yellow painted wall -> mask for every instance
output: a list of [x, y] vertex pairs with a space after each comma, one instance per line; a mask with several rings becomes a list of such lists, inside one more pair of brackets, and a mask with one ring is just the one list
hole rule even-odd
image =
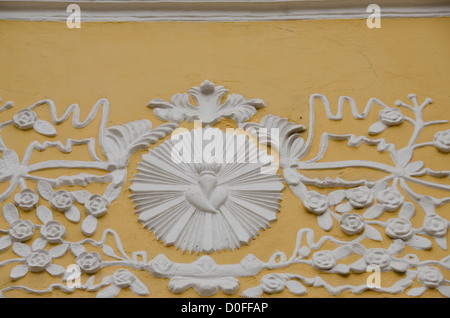
[[[336, 110], [338, 96], [345, 95], [354, 98], [361, 111], [369, 98], [376, 97], [391, 107], [397, 99], [408, 101], [407, 94], [416, 93], [420, 102], [430, 96], [435, 102], [425, 113], [428, 120], [449, 119], [450, 95], [448, 88], [450, 81], [450, 18], [424, 19], [383, 19], [381, 29], [368, 29], [365, 20], [341, 20], [215, 23], [170, 22], [148, 23], [82, 23], [81, 29], [68, 29], [63, 22], [34, 22], [0, 21], [0, 98], [14, 101], [16, 107], [0, 114], [0, 121], [9, 120], [16, 111], [45, 98], [54, 100], [61, 115], [72, 102], [80, 104], [83, 119], [98, 99], [105, 97], [112, 103], [108, 126], [144, 118], [150, 119], [155, 127], [162, 123], [146, 105], [152, 98], [169, 100], [174, 93], [183, 93], [207, 79], [247, 98], [261, 98], [268, 104], [249, 121], [258, 121], [267, 114], [278, 115], [308, 127], [308, 96], [314, 93], [324, 94]], [[316, 217], [304, 210], [301, 202], [287, 187], [283, 193], [278, 219], [247, 246], [234, 251], [215, 252], [211, 255], [218, 264], [237, 263], [250, 252], [266, 262], [277, 249], [290, 255], [294, 249], [297, 230], [303, 227], [315, 228], [317, 237], [326, 234], [317, 225]], [[108, 214], [101, 218], [95, 239], [99, 239], [103, 229], [112, 228], [118, 232], [127, 252], [146, 250], [151, 258], [162, 252], [174, 262], [192, 262], [198, 257], [166, 246], [140, 225], [134, 212], [128, 188], [144, 151], [139, 151], [131, 157], [128, 169], [128, 179], [119, 198], [110, 207]], [[367, 120], [354, 120], [348, 108], [344, 113], [344, 120], [336, 122], [327, 121], [323, 108], [318, 108], [316, 138], [309, 158], [318, 151], [320, 132], [366, 134], [368, 126], [377, 120], [377, 111], [373, 111]], [[375, 147], [363, 146], [359, 149], [349, 148], [341, 141], [332, 145], [328, 160], [349, 159], [369, 159], [389, 163], [389, 157], [376, 151]], [[171, 294], [167, 289], [168, 279], [157, 279], [143, 271], [133, 271], [150, 289], [151, 297], [199, 297], [192, 289], [180, 295]], [[49, 139], [29, 131], [25, 132], [9, 127], [1, 131], [5, 142], [13, 144], [20, 157], [29, 141]], [[333, 274], [322, 274], [311, 267], [298, 265], [288, 270], [311, 276], [319, 275], [332, 284], [365, 284], [366, 274], [344, 277]], [[59, 135], [50, 139], [63, 141], [69, 137], [82, 139], [97, 134], [99, 121], [99, 117], [86, 128], [79, 130], [73, 128], [69, 120], [58, 128]], [[428, 147], [417, 152], [420, 158], [435, 169], [449, 170], [448, 157]], [[17, 283], [44, 290], [50, 283], [60, 281], [44, 272], [24, 277]], [[405, 145], [411, 133], [410, 125], [392, 128], [379, 136], [399, 145]], [[69, 230], [66, 239], [75, 241], [84, 238], [80, 231], [80, 224], [71, 225], [60, 212], [55, 215]], [[440, 259], [449, 254], [433, 244], [432, 251], [419, 252], [407, 247], [404, 253], [416, 253], [422, 259]], [[270, 271], [264, 270], [255, 278], [240, 278], [240, 289], [235, 297], [247, 288], [259, 285], [259, 279]], [[33, 163], [43, 159], [68, 158], [53, 149], [33, 155]], [[344, 173], [344, 177], [356, 179], [362, 174], [369, 179], [379, 175], [371, 171], [354, 169]], [[9, 274], [13, 264], [0, 269], [0, 289], [10, 285]], [[422, 141], [431, 140], [435, 131], [448, 129], [450, 125], [439, 125], [425, 130], [421, 137]], [[381, 286], [389, 286], [402, 277], [394, 273], [384, 273]], [[310, 287], [306, 297], [329, 297], [325, 289]], [[71, 159], [83, 158], [88, 154], [85, 146], [70, 153]], [[442, 197], [449, 194], [412, 186], [422, 193]], [[340, 239], [348, 239], [336, 225], [330, 233]], [[96, 281], [118, 269], [108, 268], [96, 274]], [[24, 297], [30, 296], [23, 291], [11, 291], [5, 296]], [[367, 291], [359, 297], [384, 297], [388, 295]], [[234, 122], [224, 119], [216, 127], [233, 127]], [[92, 297], [91, 293], [76, 291], [71, 297]], [[58, 264], [66, 265], [74, 260], [69, 253]], [[44, 108], [37, 111], [40, 118], [49, 118], [48, 111]], [[427, 291], [425, 297], [441, 297], [437, 291]], [[270, 297], [292, 297], [286, 290]], [[366, 241], [365, 247], [381, 247], [380, 243]], [[104, 188], [100, 185], [93, 185], [88, 188], [94, 193]], [[55, 291], [43, 296], [66, 296], [63, 292]], [[45, 176], [58, 176], [62, 171], [47, 171]], [[129, 290], [121, 292], [120, 297], [132, 297]], [[354, 297], [346, 291], [335, 297]], [[445, 205], [438, 213], [448, 217]], [[14, 255], [9, 251], [2, 255], [2, 260]], [[336, 247], [328, 241], [322, 249]], [[27, 216], [38, 222], [33, 211]], [[6, 228], [6, 222], [1, 218], [0, 228]], [[384, 236], [383, 247], [391, 240]], [[321, 172], [310, 176], [326, 176]], [[220, 291], [215, 297], [225, 297]], [[185, 128], [193, 124], [182, 123]], [[380, 219], [391, 217], [384, 214]]]

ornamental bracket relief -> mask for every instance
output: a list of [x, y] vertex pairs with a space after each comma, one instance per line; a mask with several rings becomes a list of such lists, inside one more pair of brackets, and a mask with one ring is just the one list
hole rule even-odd
[[[0, 129], [15, 129], [40, 135], [49, 140], [30, 142], [23, 151], [18, 151], [14, 142], [0, 137], [0, 180], [3, 190], [0, 197], [4, 228], [0, 229], [1, 268], [10, 268], [8, 286], [0, 291], [6, 297], [9, 291], [18, 290], [40, 295], [59, 290], [67, 294], [79, 290], [100, 297], [115, 297], [125, 288], [139, 296], [151, 296], [152, 280], [168, 278], [168, 291], [180, 294], [191, 288], [203, 297], [221, 293], [245, 297], [269, 296], [287, 289], [294, 297], [307, 295], [311, 288], [324, 287], [331, 296], [347, 291], [357, 295], [367, 291], [417, 297], [429, 290], [436, 290], [445, 297], [450, 297], [450, 255], [440, 259], [420, 258], [422, 252], [437, 249], [447, 251], [449, 220], [443, 212], [450, 201], [449, 171], [429, 167], [415, 152], [424, 149], [447, 156], [450, 151], [450, 131], [447, 120], [425, 120], [424, 111], [434, 102], [429, 98], [422, 99], [411, 93], [406, 101], [396, 100], [391, 107], [376, 98], [370, 98], [362, 112], [351, 97], [340, 96], [335, 114], [325, 95], [314, 94], [309, 97], [309, 124], [304, 126], [273, 114], [266, 115], [258, 122], [249, 121], [265, 104], [261, 99], [247, 99], [209, 81], [205, 81], [185, 94], [175, 94], [170, 102], [154, 98], [147, 105], [156, 117], [166, 122], [155, 128], [149, 119], [137, 119], [130, 122], [108, 126], [109, 100], [99, 99], [84, 120], [80, 120], [80, 107], [73, 103], [59, 116], [54, 101], [46, 99], [18, 111], [7, 101], [0, 109], [5, 120], [0, 125]], [[114, 228], [98, 229], [125, 186], [128, 179], [133, 206], [122, 213], [134, 213], [136, 226], [146, 228], [165, 246], [174, 246], [177, 252], [196, 255], [196, 261], [183, 263], [171, 261], [163, 252], [149, 260], [147, 250], [130, 252]], [[251, 252], [237, 263], [219, 264], [213, 259], [216, 253], [241, 249], [269, 229], [281, 213], [295, 213], [298, 217], [313, 216], [321, 231], [306, 227], [298, 228], [293, 251], [274, 250], [270, 259], [260, 259]], [[378, 120], [367, 124], [367, 133], [363, 135], [323, 132], [314, 148], [318, 107], [325, 111], [325, 120], [338, 121], [343, 119], [345, 105], [349, 105], [353, 119], [368, 121], [370, 113], [377, 112]], [[398, 272], [398, 280], [392, 286], [334, 285], [326, 280], [331, 276], [363, 275], [369, 266], [377, 266], [382, 272]], [[372, 147], [378, 152], [389, 156], [390, 163], [359, 159], [326, 161], [330, 144], [340, 141], [342, 146], [358, 150], [363, 146]], [[96, 118], [100, 119], [98, 135], [78, 140], [64, 135], [65, 142], [52, 140], [61, 124], [66, 123], [71, 115], [73, 128], [83, 129]], [[411, 125], [411, 135], [406, 145], [398, 145], [378, 137], [395, 126]], [[28, 287], [21, 283], [23, 277], [43, 272], [49, 274], [54, 282], [40, 288]], [[360, 174], [357, 179], [347, 179], [336, 171], [361, 168], [376, 171], [381, 177], [373, 179]], [[34, 151], [44, 152], [52, 147], [68, 158], [36, 162], [31, 159]], [[90, 276], [85, 283], [71, 284], [74, 275], [60, 260], [70, 256], [80, 273]], [[284, 210], [280, 205], [283, 194], [292, 191], [298, 203], [296, 209]], [[139, 150], [146, 150], [139, 161], [137, 175], [129, 177], [129, 158]], [[51, 177], [38, 174], [52, 169], [94, 171]], [[78, 146], [86, 146], [90, 157], [83, 160], [71, 160], [71, 151]], [[225, 131], [213, 126], [225, 118], [231, 118], [236, 126], [234, 131]], [[439, 127], [431, 140], [419, 142], [421, 133], [430, 126]], [[243, 290], [240, 279], [257, 276], [260, 284]], [[94, 275], [112, 266], [121, 268], [99, 280]], [[38, 108], [48, 109], [51, 120], [38, 118]], [[315, 270], [318, 275], [303, 273], [295, 266], [300, 264]], [[198, 123], [192, 130], [177, 128], [184, 121]], [[104, 184], [104, 192], [93, 192], [89, 185]], [[150, 278], [144, 281], [136, 275], [140, 271], [148, 272]], [[327, 177], [310, 177], [314, 171], [327, 172]], [[74, 231], [83, 236], [82, 240], [68, 240]], [[329, 235], [339, 228], [342, 236]], [[66, 186], [74, 186], [78, 190], [68, 191]], [[67, 223], [56, 220], [60, 214]], [[441, 195], [430, 195], [427, 188]], [[417, 252], [405, 254], [406, 248]]]

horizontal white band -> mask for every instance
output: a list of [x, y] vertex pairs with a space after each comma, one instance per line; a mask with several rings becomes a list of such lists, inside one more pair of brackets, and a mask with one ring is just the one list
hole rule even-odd
[[69, 3], [74, 3], [79, 5], [81, 9], [81, 21], [233, 21], [260, 21], [283, 20], [324, 19], [360, 19], [368, 17], [367, 6], [373, 2], [381, 7], [381, 18], [436, 17], [450, 17], [450, 0], [369, 0], [286, 0], [282, 1], [268, 0], [193, 0], [189, 1], [173, 0], [139, 0], [135, 1], [111, 0], [69, 1], [55, 0], [23, 0], [9, 1], [0, 0], [0, 19], [13, 20], [44, 21], [66, 21], [70, 14], [66, 10]]

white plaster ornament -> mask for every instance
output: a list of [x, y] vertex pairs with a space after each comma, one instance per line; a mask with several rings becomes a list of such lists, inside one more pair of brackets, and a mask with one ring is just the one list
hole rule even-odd
[[[448, 184], [442, 181], [450, 176], [450, 170], [436, 170], [419, 160], [414, 151], [423, 147], [440, 155], [449, 154], [449, 130], [447, 126], [435, 133], [432, 140], [418, 142], [420, 133], [429, 126], [447, 124], [446, 120], [424, 121], [423, 112], [433, 101], [428, 98], [420, 104], [414, 94], [407, 96], [411, 103], [396, 101], [392, 107], [372, 97], [361, 113], [352, 97], [340, 96], [335, 114], [324, 94], [312, 94], [309, 100], [309, 127], [269, 114], [258, 123], [246, 121], [265, 103], [258, 99], [247, 100], [240, 95], [231, 94], [224, 98], [228, 91], [207, 81], [189, 91], [198, 106], [189, 104], [189, 94], [177, 94], [168, 102], [158, 99], [148, 105], [159, 119], [174, 122], [201, 120], [205, 126], [173, 136], [143, 155], [131, 186], [136, 218], [167, 245], [174, 245], [182, 252], [204, 253], [191, 263], [174, 263], [162, 253], [149, 259], [146, 251], [129, 251], [112, 228], [97, 234], [98, 226], [123, 191], [130, 156], [172, 133], [177, 125], [169, 122], [153, 129], [150, 120], [144, 119], [107, 127], [110, 102], [101, 98], [81, 121], [79, 105], [73, 104], [59, 117], [53, 100], [42, 100], [20, 111], [14, 111], [12, 102], [6, 102], [0, 110], [8, 119], [0, 124], [0, 182], [5, 185], [0, 195], [4, 225], [0, 232], [0, 254], [11, 250], [16, 256], [1, 260], [0, 268], [11, 279], [0, 291], [0, 296], [7, 296], [9, 291], [16, 290], [41, 295], [57, 290], [70, 294], [76, 290], [93, 293], [98, 297], [115, 297], [125, 288], [139, 296], [149, 296], [153, 280], [167, 278], [169, 292], [182, 293], [192, 287], [202, 298], [219, 293], [233, 295], [239, 292], [242, 297], [258, 297], [287, 291], [294, 297], [306, 296], [311, 288], [323, 287], [332, 296], [347, 291], [357, 295], [369, 290], [382, 294], [402, 294], [413, 298], [435, 291], [450, 298], [450, 256], [431, 260], [428, 254], [436, 249], [447, 250], [449, 220], [441, 213], [450, 201]], [[238, 263], [216, 264], [213, 254], [227, 249], [234, 250], [247, 244], [277, 219], [277, 213], [295, 213], [300, 217], [316, 218], [322, 232], [300, 227], [292, 254], [278, 250], [266, 262], [250, 253]], [[1, 132], [6, 126], [51, 137], [57, 135], [57, 127], [72, 117], [72, 126], [82, 129], [97, 117], [101, 117], [98, 136], [78, 140], [67, 137], [65, 141], [31, 141], [19, 159], [15, 143], [1, 139]], [[355, 119], [364, 121], [374, 108], [380, 107], [377, 122], [367, 124], [367, 135], [325, 133], [321, 134], [318, 153], [308, 157], [314, 139], [316, 106], [324, 107], [328, 120], [341, 120], [346, 103]], [[392, 164], [364, 160], [323, 161], [330, 141], [347, 141], [349, 147], [357, 148], [364, 143], [390, 155]], [[327, 282], [328, 275], [362, 275], [371, 266], [377, 266], [383, 272], [395, 272], [403, 274], [392, 286], [344, 285], [334, 286]], [[407, 145], [402, 148], [376, 136], [385, 136], [393, 126], [410, 125], [414, 128]], [[384, 173], [379, 179], [344, 180], [337, 171], [362, 167]], [[284, 181], [300, 200], [296, 211], [278, 211]], [[231, 118], [257, 140], [209, 127], [223, 118]], [[55, 148], [68, 156], [67, 160], [47, 160], [30, 164], [33, 151], [44, 151], [49, 148]], [[25, 286], [20, 279], [38, 272], [47, 272], [52, 282], [40, 288]], [[37, 172], [53, 169], [95, 169], [96, 173], [82, 173], [51, 178], [40, 176]], [[70, 151], [80, 145], [87, 146], [90, 158], [80, 161], [70, 159]], [[262, 273], [258, 285], [240, 291], [240, 277], [253, 277]], [[279, 155], [280, 178], [274, 160], [261, 148], [265, 144], [270, 145]], [[37, 107], [49, 107], [51, 121], [40, 120], [34, 111]], [[96, 274], [111, 266], [122, 267], [99, 282]], [[329, 173], [324, 179], [306, 177], [304, 171], [325, 170]], [[409, 184], [433, 189], [443, 194], [438, 198], [428, 195]], [[63, 256], [71, 258], [78, 271], [72, 272], [59, 260]], [[296, 264], [312, 267], [317, 273], [316, 277], [300, 272]], [[93, 193], [89, 186], [96, 183], [107, 184], [104, 193]], [[342, 233], [339, 239], [326, 233], [336, 226]], [[86, 190], [69, 191], [61, 186], [82, 185]], [[72, 231], [80, 231], [85, 238], [73, 242]], [[146, 271], [152, 278], [141, 281], [140, 271]], [[97, 142], [106, 160], [101, 159], [96, 152]], [[68, 221], [54, 218], [62, 212]], [[352, 255], [355, 260], [350, 265], [346, 258]], [[401, 111], [406, 108], [411, 117]]]

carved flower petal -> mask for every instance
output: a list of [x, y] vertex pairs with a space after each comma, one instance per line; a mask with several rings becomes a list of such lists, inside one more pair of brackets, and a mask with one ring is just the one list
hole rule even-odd
[[10, 273], [10, 279], [13, 281], [18, 279], [21, 278], [27, 274], [29, 270], [27, 265], [21, 265], [18, 265], [13, 268]]
[[113, 298], [115, 297], [120, 293], [121, 289], [115, 285], [112, 285], [105, 288], [98, 292], [96, 298]]

